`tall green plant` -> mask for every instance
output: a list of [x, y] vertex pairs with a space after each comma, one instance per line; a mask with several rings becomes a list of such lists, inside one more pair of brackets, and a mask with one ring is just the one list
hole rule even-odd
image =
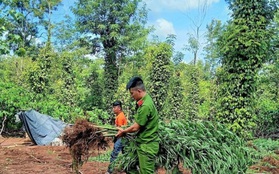
[[76, 75], [74, 70], [75, 66], [74, 68], [75, 65], [73, 57], [69, 54], [64, 53], [61, 57], [58, 57], [62, 60], [58, 61], [61, 67], [61, 70], [60, 83], [62, 83], [61, 88], [56, 91], [59, 97], [58, 100], [67, 105], [70, 107], [75, 107], [77, 103], [77, 96]]
[[234, 131], [246, 135], [251, 133], [251, 129], [255, 126], [255, 107], [256, 75], [263, 64], [267, 61], [268, 57], [267, 52], [269, 48], [270, 40], [270, 31], [268, 27], [272, 19], [274, 12], [267, 0], [246, 1], [238, 0], [228, 0], [229, 7], [232, 11], [232, 20], [220, 39], [222, 60], [222, 68], [219, 75], [220, 84], [219, 89], [219, 110], [217, 114], [217, 120], [227, 124]]
[[192, 120], [197, 119], [199, 114], [198, 112], [199, 110], [199, 103], [200, 105], [199, 98], [199, 73], [198, 68], [194, 65], [193, 65], [190, 72], [189, 71], [190, 77], [190, 93], [188, 95], [188, 99], [189, 103], [188, 108], [188, 117]]
[[96, 68], [92, 68], [91, 72], [87, 78], [86, 79], [85, 84], [89, 91], [83, 103], [83, 108], [87, 110], [91, 110], [95, 108], [102, 108], [102, 110], [104, 105], [103, 100], [103, 89], [104, 87], [102, 83], [100, 78], [101, 78], [99, 73], [97, 72]]
[[28, 78], [29, 80], [30, 87], [36, 94], [44, 96], [48, 93], [50, 89], [51, 76], [51, 69], [53, 60], [57, 55], [51, 50], [49, 50], [49, 47], [44, 47], [46, 48], [41, 49], [40, 53], [34, 63], [33, 69], [30, 69]]
[[152, 68], [149, 77], [149, 81], [150, 85], [149, 90], [154, 100], [154, 102], [156, 106], [159, 113], [163, 114], [163, 112], [162, 112], [168, 93], [170, 78], [172, 73], [171, 70], [171, 64], [172, 48], [169, 44], [165, 43], [159, 43], [158, 45], [150, 46], [146, 52], [146, 56], [149, 56], [152, 61]]
[[173, 81], [171, 89], [171, 95], [169, 96], [170, 110], [168, 113], [168, 115], [167, 119], [184, 119], [185, 117], [185, 110], [183, 107], [183, 98], [184, 100], [183, 92], [183, 88], [181, 83], [180, 72], [176, 72], [173, 77]]

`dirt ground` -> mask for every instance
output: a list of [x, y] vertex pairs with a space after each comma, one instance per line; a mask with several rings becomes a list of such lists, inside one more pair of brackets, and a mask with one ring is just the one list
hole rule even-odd
[[[0, 137], [0, 174], [68, 174], [73, 173], [71, 169], [71, 164], [72, 160], [68, 149], [64, 146], [38, 146], [34, 145], [29, 139], [21, 138], [6, 138]], [[109, 162], [94, 162], [90, 161], [85, 163], [80, 170], [84, 174], [105, 174]], [[279, 161], [275, 159], [267, 158], [263, 159], [265, 166], [258, 166], [256, 165], [250, 167], [259, 172], [275, 174], [279, 174]], [[98, 156], [98, 154], [104, 153], [104, 151], [93, 151], [91, 156]], [[165, 174], [166, 172], [162, 169], [158, 170], [158, 174]], [[191, 174], [191, 172], [184, 170], [183, 174]], [[272, 164], [272, 169], [267, 166], [266, 163]], [[121, 172], [116, 172], [116, 174], [121, 174]]]
[[[71, 164], [72, 160], [68, 149], [64, 146], [38, 146], [34, 145], [30, 140], [22, 138], [0, 138], [0, 174], [63, 174], [67, 174], [71, 173]], [[81, 171], [84, 174], [100, 174], [105, 173], [108, 165], [108, 163], [102, 162], [87, 162], [82, 166]], [[97, 151], [94, 155], [98, 155]]]
[[[72, 159], [70, 155], [69, 150], [64, 146], [38, 146], [33, 144], [29, 139], [21, 138], [6, 138], [0, 137], [0, 174], [68, 174], [73, 173], [71, 169], [71, 165]], [[80, 170], [84, 174], [104, 174], [106, 171], [109, 164], [108, 162], [95, 162], [89, 161], [83, 165]], [[97, 156], [100, 154], [104, 153], [104, 151], [94, 151], [91, 156]], [[158, 170], [158, 174], [165, 174], [166, 172], [162, 169]], [[115, 174], [124, 174], [126, 173], [120, 172], [115, 172]], [[184, 174], [189, 174], [191, 173], [186, 171]]]

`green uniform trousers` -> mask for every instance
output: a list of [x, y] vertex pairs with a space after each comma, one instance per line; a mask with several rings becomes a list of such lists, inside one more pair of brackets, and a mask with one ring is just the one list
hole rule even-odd
[[133, 166], [128, 172], [127, 170], [127, 174], [154, 174], [155, 172], [155, 167], [156, 155], [158, 154], [159, 148], [159, 143], [157, 142], [150, 142], [152, 143], [144, 144], [140, 144], [137, 150], [138, 161], [137, 163], [139, 166], [139, 170], [137, 170], [136, 166]]

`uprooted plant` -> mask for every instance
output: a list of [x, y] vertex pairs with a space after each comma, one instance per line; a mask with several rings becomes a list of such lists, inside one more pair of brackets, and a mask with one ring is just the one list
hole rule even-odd
[[110, 136], [114, 136], [117, 129], [116, 128], [106, 127], [97, 126], [91, 123], [84, 119], [78, 119], [73, 126], [68, 126], [64, 131], [62, 138], [63, 141], [69, 149], [72, 157], [72, 167], [73, 171], [77, 174], [79, 173], [79, 168], [86, 162], [87, 162], [90, 155], [89, 151], [91, 150], [95, 150], [104, 148], [108, 146], [108, 141], [104, 138]]

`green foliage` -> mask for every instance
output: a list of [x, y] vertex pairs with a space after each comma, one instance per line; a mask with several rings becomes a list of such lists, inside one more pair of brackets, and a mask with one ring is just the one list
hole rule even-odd
[[[257, 128], [255, 132], [255, 136], [265, 137], [269, 137], [274, 138], [274, 134], [278, 131], [279, 127], [278, 123], [279, 121], [279, 78], [278, 80], [279, 71], [278, 49], [274, 49], [270, 56], [272, 60], [265, 64], [263, 68], [259, 74], [258, 73], [259, 80], [257, 84], [258, 87], [257, 94], [259, 97], [257, 101]], [[279, 22], [278, 17], [278, 11], [275, 16], [275, 21], [276, 29], [275, 37], [273, 40], [272, 44], [275, 44], [278, 42], [278, 26]], [[276, 48], [275, 45], [272, 47]]]
[[276, 132], [278, 132], [279, 126], [278, 124], [279, 120], [279, 106], [278, 102], [275, 101], [270, 98], [266, 98], [266, 96], [261, 96], [258, 101], [257, 106], [258, 106], [257, 111], [258, 109], [257, 120], [257, 126], [255, 132], [255, 136], [260, 137], [267, 137], [276, 138]]
[[[3, 10], [1, 11], [0, 18], [4, 18], [4, 24], [5, 30], [8, 34], [4, 39], [6, 44], [5, 45], [9, 50], [9, 51], [5, 53], [16, 52], [19, 48], [24, 49], [24, 48], [32, 45], [32, 40], [31, 38], [37, 34], [36, 24], [31, 22], [32, 16], [31, 8], [29, 3], [27, 2], [20, 2], [20, 3], [14, 0], [12, 1], [8, 1], [4, 0], [2, 6], [3, 4]], [[26, 36], [30, 36], [29, 38]]]
[[207, 33], [205, 37], [206, 37], [207, 41], [205, 48], [204, 46], [205, 53], [206, 51], [205, 60], [208, 64], [209, 62], [210, 68], [210, 77], [213, 78], [215, 77], [216, 69], [220, 63], [220, 58], [221, 58], [219, 45], [217, 44], [218, 40], [218, 39], [224, 31], [224, 27], [221, 22], [220, 20], [212, 20], [210, 24], [206, 26], [207, 30]]
[[258, 139], [256, 139], [252, 141], [252, 144], [260, 151], [274, 151], [279, 149], [279, 140], [266, 139], [260, 138]]
[[[71, 107], [75, 107], [77, 103], [77, 95], [76, 78], [75, 65], [73, 56], [70, 56], [73, 54], [68, 53], [64, 53], [59, 57], [58, 61], [55, 61], [58, 63], [56, 68], [60, 69], [61, 71], [60, 77], [56, 80], [58, 80], [55, 86], [56, 88], [57, 99], [61, 102]], [[55, 75], [57, 76], [58, 71]]]
[[[169, 35], [164, 43], [156, 42], [148, 43], [146, 38], [151, 29], [145, 27], [147, 16], [146, 5], [140, 0], [131, 1], [127, 0], [114, 1], [110, 0], [77, 1], [72, 9], [77, 18], [65, 17], [63, 21], [57, 24], [52, 23], [52, 12], [56, 10], [62, 0], [46, 1], [33, 1], [3, 0], [0, 5], [0, 76], [3, 94], [1, 94], [1, 106], [3, 107], [1, 121], [6, 114], [8, 129], [17, 127], [12, 116], [21, 109], [27, 109], [32, 108], [44, 113], [71, 123], [78, 117], [83, 117], [88, 110], [90, 120], [107, 123], [112, 120], [111, 103], [116, 99], [123, 101], [123, 109], [129, 120], [133, 121], [134, 108], [135, 104], [125, 87], [131, 76], [140, 75], [144, 79], [147, 89], [153, 97], [163, 119], [185, 118], [219, 120], [237, 133], [250, 137], [252, 129], [256, 136], [265, 137], [274, 137], [278, 127], [279, 66], [278, 59], [278, 14], [275, 15], [275, 20], [270, 24], [275, 7], [268, 3], [275, 1], [259, 0], [255, 1], [227, 0], [233, 13], [227, 27], [217, 20], [207, 26], [208, 30], [206, 52], [206, 64], [196, 60], [189, 64], [183, 63], [183, 53], [174, 51], [175, 35]], [[189, 48], [196, 58], [199, 44], [193, 35], [189, 39], [190, 44]], [[179, 79], [174, 73], [180, 72]], [[51, 41], [55, 41], [54, 47]], [[53, 33], [56, 38], [52, 39]], [[6, 56], [10, 54], [16, 56]]]
[[192, 65], [189, 73], [190, 77], [189, 81], [190, 89], [188, 96], [187, 101], [189, 101], [189, 104], [186, 113], [187, 111], [187, 114], [191, 121], [192, 120], [197, 119], [199, 114], [199, 112], [198, 114], [200, 102], [199, 95], [199, 84], [198, 86], [199, 80], [199, 73], [198, 68], [194, 65], [193, 67]]
[[184, 119], [185, 117], [185, 112], [183, 106], [183, 88], [181, 82], [180, 72], [177, 72], [172, 79], [170, 89], [170, 93], [168, 97], [168, 101], [167, 101], [169, 105], [167, 107], [169, 110], [166, 115], [168, 115], [166, 119]]
[[172, 73], [171, 70], [171, 63], [172, 49], [170, 45], [165, 43], [160, 43], [160, 44], [152, 46], [150, 46], [148, 50], [146, 52], [146, 56], [148, 56], [152, 61], [152, 67], [149, 78], [150, 84], [149, 90], [156, 106], [159, 113], [164, 114], [163, 109], [168, 93], [170, 78]]
[[[97, 156], [93, 157], [89, 157], [88, 161], [92, 161], [103, 162], [109, 162], [110, 160], [110, 156], [112, 152], [112, 150], [109, 150], [107, 151], [103, 154], [101, 154]], [[120, 153], [119, 155], [121, 155]]]
[[118, 83], [119, 68], [121, 62], [119, 60], [131, 51], [138, 50], [132, 47], [140, 46], [140, 41], [147, 36], [149, 30], [145, 30], [143, 26], [145, 24], [146, 16], [146, 11], [144, 5], [141, 10], [139, 4], [140, 0], [131, 1], [127, 0], [116, 1], [108, 0], [80, 1], [82, 0], [76, 2], [73, 11], [77, 18], [78, 30], [86, 36], [93, 35], [97, 37], [88, 37], [89, 41], [100, 48], [103, 48], [105, 64], [104, 65], [104, 83], [105, 87], [104, 96], [104, 100], [107, 108], [110, 112], [110, 104], [113, 99], [113, 96], [116, 91]]
[[51, 1], [45, 0], [23, 1], [13, 0], [3, 0], [0, 5], [3, 5], [3, 9], [0, 14], [0, 19], [5, 17], [6, 21], [6, 31], [8, 34], [5, 40], [9, 48], [10, 53], [14, 53], [20, 56], [27, 54], [31, 55], [35, 48], [36, 44], [35, 38], [39, 38], [39, 27], [43, 25], [48, 32], [47, 36], [49, 45], [50, 45], [51, 31], [52, 27], [50, 19], [50, 15], [53, 11], [57, 9], [57, 7], [61, 2], [61, 0], [53, 0]]
[[[71, 16], [65, 15], [63, 20], [55, 24], [53, 34], [55, 41], [53, 44], [56, 46], [54, 47], [60, 51], [74, 50], [80, 47], [82, 47], [78, 40], [78, 39], [81, 40], [80, 35], [77, 31], [76, 26], [75, 28], [74, 22], [75, 22]], [[85, 47], [89, 50], [92, 49], [93, 45], [87, 44], [88, 47]]]
[[[252, 163], [250, 151], [242, 139], [232, 132], [228, 130], [225, 126], [219, 123], [214, 123], [205, 121], [203, 122], [189, 122], [181, 120], [175, 120], [168, 123], [161, 122], [159, 127], [160, 147], [159, 153], [156, 159], [157, 167], [163, 167], [167, 170], [171, 170], [177, 167], [177, 165], [181, 162], [185, 168], [190, 169], [192, 173], [244, 173]], [[129, 146], [125, 147], [124, 151], [125, 153], [121, 158], [120, 163], [124, 169], [126, 169], [135, 162], [136, 154], [135, 150], [137, 149], [135, 142], [129, 139]]]
[[94, 68], [87, 78], [85, 83], [86, 85], [89, 89], [88, 94], [85, 99], [82, 105], [84, 109], [89, 110], [90, 110], [95, 107], [102, 108], [103, 108], [103, 102], [102, 98], [103, 94], [102, 95], [103, 89], [103, 87], [98, 73]]
[[[252, 140], [247, 143], [250, 149], [251, 153], [252, 155], [253, 153], [253, 163], [258, 163], [264, 158], [268, 156], [269, 157], [273, 156], [276, 157], [276, 151], [278, 151], [279, 147], [279, 142], [278, 140], [266, 139], [261, 138], [253, 140]], [[278, 155], [277, 156], [278, 158]]]
[[5, 33], [7, 32], [7, 28], [6, 27], [7, 23], [6, 18], [2, 18], [0, 15], [0, 37], [1, 35], [0, 42], [0, 55], [7, 54], [9, 53], [9, 46], [5, 38], [4, 37]]
[[6, 116], [6, 120], [4, 126], [6, 126], [7, 131], [8, 130], [14, 130], [18, 129], [20, 124], [16, 123], [15, 122], [15, 114], [26, 107], [26, 106], [28, 106], [29, 99], [32, 97], [29, 95], [25, 95], [29, 93], [28, 92], [27, 90], [13, 83], [9, 82], [4, 82], [0, 81], [0, 95], [1, 93], [0, 100], [0, 109], [1, 107], [0, 114], [0, 120], [2, 126], [2, 122]]
[[66, 104], [67, 103], [62, 103], [58, 100], [56, 99], [55, 95], [52, 95], [50, 94], [46, 96], [36, 94], [34, 95], [36, 96], [31, 99], [29, 104], [30, 108], [34, 109], [40, 112], [41, 113], [49, 115], [55, 118], [61, 119], [63, 121], [67, 123], [74, 123], [76, 119], [83, 116], [84, 114], [82, 109], [77, 107], [72, 107]]
[[268, 59], [267, 55], [270, 43], [270, 35], [271, 33], [268, 27], [271, 21], [271, 17], [273, 14], [267, 0], [263, 0], [253, 1], [231, 0], [229, 8], [233, 11], [232, 16], [233, 17], [224, 33], [219, 41], [222, 58], [222, 68], [218, 77], [220, 82], [218, 97], [218, 107], [217, 120], [228, 125], [232, 130], [247, 137], [251, 137], [251, 131], [255, 126], [255, 104], [256, 80], [256, 76], [259, 70]]
[[101, 109], [94, 108], [92, 111], [87, 111], [86, 114], [90, 122], [92, 122], [97, 125], [108, 124], [108, 119], [109, 121], [110, 116], [107, 112]]
[[34, 61], [34, 65], [33, 69], [30, 69], [28, 78], [30, 85], [31, 88], [35, 93], [40, 94], [46, 95], [46, 94], [50, 89], [50, 75], [52, 63], [56, 56], [57, 56], [52, 50], [48, 50], [49, 48], [50, 47], [46, 47], [42, 49], [41, 50], [41, 51], [38, 58]]

